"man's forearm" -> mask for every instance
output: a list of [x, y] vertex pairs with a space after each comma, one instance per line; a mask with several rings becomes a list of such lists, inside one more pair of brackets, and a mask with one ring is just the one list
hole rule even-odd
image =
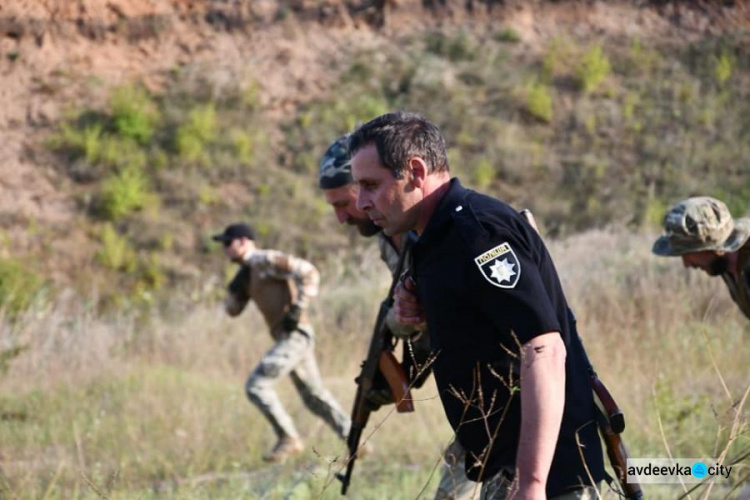
[[[565, 367], [566, 349], [559, 332], [551, 332], [534, 338], [523, 346], [523, 358], [521, 366], [521, 399], [522, 417], [517, 462], [518, 483], [520, 498], [542, 498], [557, 442], [565, 403]], [[537, 492], [530, 496], [524, 496], [529, 492]]]

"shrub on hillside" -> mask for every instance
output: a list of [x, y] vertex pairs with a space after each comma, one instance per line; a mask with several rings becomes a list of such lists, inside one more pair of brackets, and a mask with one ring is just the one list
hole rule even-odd
[[137, 262], [135, 251], [126, 237], [120, 235], [111, 223], [106, 223], [101, 231], [100, 238], [101, 247], [96, 254], [97, 261], [108, 269], [127, 272], [132, 271], [136, 268]]
[[176, 133], [175, 144], [178, 155], [184, 160], [191, 163], [199, 162], [204, 159], [206, 154], [205, 149], [208, 144], [214, 139], [217, 129], [217, 119], [215, 106], [211, 103], [196, 107], [189, 112], [187, 119], [187, 123], [179, 127]]
[[110, 96], [110, 103], [112, 125], [115, 132], [122, 137], [131, 139], [143, 144], [147, 143], [154, 133], [158, 116], [156, 108], [143, 88], [134, 86], [123, 86], [113, 90]]
[[100, 123], [96, 123], [79, 127], [72, 123], [63, 122], [57, 131], [51, 135], [47, 141], [47, 146], [53, 150], [65, 153], [73, 159], [83, 158], [90, 164], [95, 164], [99, 160], [101, 149], [101, 139], [103, 127]]
[[41, 277], [18, 260], [10, 259], [0, 259], [0, 307], [12, 318], [29, 307], [34, 299], [40, 291], [43, 285], [43, 281]]
[[596, 45], [589, 50], [585, 55], [576, 72], [580, 88], [587, 93], [595, 91], [611, 72], [611, 65], [609, 60], [600, 45]]
[[533, 82], [527, 88], [527, 92], [525, 108], [531, 116], [543, 122], [551, 122], [553, 117], [553, 103], [552, 96], [547, 86], [541, 83]]
[[129, 167], [111, 175], [102, 182], [100, 193], [99, 210], [102, 216], [110, 220], [117, 221], [137, 210], [141, 209], [146, 205], [149, 194], [149, 182], [143, 170], [135, 167]]

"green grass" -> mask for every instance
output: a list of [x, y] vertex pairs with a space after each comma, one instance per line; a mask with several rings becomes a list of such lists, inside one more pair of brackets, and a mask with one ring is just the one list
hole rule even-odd
[[112, 270], [129, 272], [135, 270], [136, 259], [135, 252], [131, 244], [128, 239], [119, 234], [112, 224], [108, 223], [103, 226], [101, 233], [101, 247], [96, 256], [100, 263], [107, 268]]
[[526, 108], [529, 114], [540, 121], [548, 123], [552, 121], [553, 117], [553, 100], [550, 91], [545, 85], [533, 82], [527, 87]]
[[110, 175], [102, 181], [100, 195], [99, 210], [104, 218], [113, 221], [118, 221], [128, 216], [133, 212], [144, 208], [150, 195], [149, 180], [143, 169], [135, 167], [129, 167]]
[[577, 69], [577, 75], [581, 89], [587, 93], [595, 91], [604, 81], [609, 75], [611, 71], [611, 65], [601, 46], [597, 45], [587, 51]]
[[[0, 342], [29, 346], [9, 361], [9, 370], [0, 379], [0, 443], [0, 493], [11, 498], [184, 498], [335, 499], [341, 496], [333, 474], [341, 470], [344, 446], [334, 433], [305, 409], [288, 379], [279, 383], [281, 397], [308, 444], [305, 453], [283, 465], [264, 465], [260, 456], [275, 442], [269, 426], [242, 393], [245, 378], [271, 342], [257, 310], [251, 306], [239, 319], [226, 318], [218, 305], [219, 298], [196, 302], [175, 292], [170, 303], [147, 316], [118, 312], [100, 316], [89, 309], [64, 307], [21, 315], [16, 322], [0, 330]], [[739, 405], [746, 389], [746, 322], [718, 280], [682, 269], [679, 260], [651, 257], [648, 247], [655, 236], [596, 231], [549, 243], [591, 360], [627, 415], [626, 440], [632, 457], [665, 457], [668, 451], [680, 457], [716, 457], [726, 450], [727, 462], [750, 444], [748, 404]], [[349, 497], [375, 499], [432, 498], [437, 484], [441, 451], [452, 437], [432, 380], [415, 392], [416, 413], [399, 415], [384, 408], [373, 414], [365, 434], [375, 446], [375, 453], [356, 464]], [[321, 295], [311, 311], [316, 328], [318, 360], [325, 383], [345, 408], [350, 408], [354, 392], [353, 380], [366, 347], [377, 304], [389, 284], [375, 249], [348, 255], [325, 275]], [[645, 486], [648, 498], [675, 499], [681, 489], [667, 486]], [[727, 489], [716, 484], [710, 498], [721, 498]]]
[[29, 308], [34, 300], [41, 290], [44, 283], [42, 277], [33, 270], [28, 264], [16, 259], [9, 259], [5, 258], [0, 260], [0, 307], [8, 316], [13, 317]]
[[112, 117], [112, 126], [115, 132], [122, 137], [134, 140], [144, 144], [149, 142], [155, 131], [159, 117], [155, 106], [145, 88], [134, 86], [124, 86], [113, 89], [109, 101]]

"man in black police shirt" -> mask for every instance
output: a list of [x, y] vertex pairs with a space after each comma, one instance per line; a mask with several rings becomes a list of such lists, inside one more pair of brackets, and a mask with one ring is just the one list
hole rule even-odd
[[468, 478], [482, 482], [482, 499], [595, 498], [593, 487], [604, 478], [604, 467], [585, 355], [551, 258], [537, 233], [515, 210], [500, 201], [463, 188], [457, 179], [450, 178], [444, 140], [437, 127], [418, 115], [402, 112], [383, 115], [356, 129], [350, 140], [353, 179], [361, 186], [357, 204], [388, 236], [414, 229], [420, 237], [413, 249], [412, 278], [397, 289], [397, 318], [408, 325], [427, 321], [435, 359], [434, 372], [445, 412], [467, 454], [466, 466]]

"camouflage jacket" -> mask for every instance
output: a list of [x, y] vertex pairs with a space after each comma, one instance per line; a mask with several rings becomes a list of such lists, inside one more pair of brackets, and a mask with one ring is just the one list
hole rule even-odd
[[[381, 231], [378, 235], [378, 243], [381, 259], [385, 262], [389, 269], [393, 279], [398, 271], [398, 266], [400, 254], [392, 239], [386, 235]], [[403, 325], [397, 322], [393, 314], [393, 309], [390, 309], [386, 318], [386, 323], [393, 334], [399, 338], [408, 338], [422, 330], [413, 326], [407, 325]]]
[[738, 251], [738, 275], [736, 276], [730, 273], [723, 273], [722, 277], [728, 288], [731, 296], [745, 316], [750, 320], [750, 240]]
[[378, 246], [380, 253], [381, 260], [387, 265], [391, 273], [392, 277], [394, 277], [397, 270], [400, 254], [393, 241], [390, 237], [386, 236], [382, 231], [378, 233]]
[[298, 328], [311, 336], [313, 331], [307, 314], [305, 310], [311, 298], [317, 296], [319, 285], [319, 272], [310, 262], [275, 250], [262, 250], [256, 249], [246, 254], [243, 264], [228, 289], [225, 304], [226, 312], [232, 316], [237, 316], [242, 312], [250, 300], [254, 300], [269, 327], [273, 338], [277, 338], [284, 333], [281, 323], [283, 317], [294, 303], [303, 310]]

